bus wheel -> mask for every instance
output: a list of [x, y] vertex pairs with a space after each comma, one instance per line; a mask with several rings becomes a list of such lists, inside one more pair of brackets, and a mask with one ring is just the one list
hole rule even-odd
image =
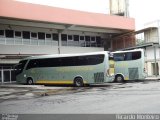
[[32, 85], [33, 83], [33, 79], [31, 78], [27, 78], [27, 85]]
[[124, 82], [124, 79], [122, 75], [116, 75], [115, 80], [115, 81], [119, 83]]
[[80, 77], [78, 77], [74, 79], [74, 86], [79, 87], [80, 87], [84, 86], [83, 79]]

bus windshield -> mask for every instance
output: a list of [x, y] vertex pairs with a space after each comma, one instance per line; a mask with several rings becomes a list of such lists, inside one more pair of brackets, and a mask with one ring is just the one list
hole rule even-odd
[[22, 73], [23, 70], [27, 61], [28, 60], [22, 60], [24, 61], [20, 61], [19, 64], [15, 65], [14, 70], [15, 68], [15, 74], [17, 75], [21, 73]]

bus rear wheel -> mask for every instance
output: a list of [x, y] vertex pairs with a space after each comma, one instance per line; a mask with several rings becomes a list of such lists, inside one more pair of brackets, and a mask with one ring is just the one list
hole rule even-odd
[[115, 82], [121, 83], [124, 82], [124, 79], [122, 75], [116, 75], [115, 80]]
[[33, 85], [33, 79], [31, 78], [27, 78], [27, 85]]
[[76, 87], [80, 87], [84, 86], [83, 79], [80, 77], [78, 77], [74, 79], [74, 86]]

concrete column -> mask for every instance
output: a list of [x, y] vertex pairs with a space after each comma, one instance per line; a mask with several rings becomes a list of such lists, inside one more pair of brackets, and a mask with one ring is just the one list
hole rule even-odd
[[1, 81], [3, 85], [4, 81], [4, 77], [3, 73], [4, 73], [2, 68], [1, 73], [2, 81]]
[[1, 74], [0, 82], [2, 85], [2, 71], [0, 69], [0, 76]]
[[157, 78], [157, 65], [156, 52], [156, 46], [152, 46], [154, 47], [154, 56], [155, 68], [155, 75]]
[[61, 54], [61, 45], [62, 47], [61, 35], [62, 31], [58, 31], [58, 39], [59, 37], [58, 42], [58, 54]]
[[129, 1], [127, 0], [125, 0], [125, 17], [129, 17]]
[[10, 84], [12, 81], [11, 70], [9, 70], [10, 74]]
[[157, 23], [158, 27], [158, 36], [159, 46], [160, 44], [160, 21], [158, 19]]

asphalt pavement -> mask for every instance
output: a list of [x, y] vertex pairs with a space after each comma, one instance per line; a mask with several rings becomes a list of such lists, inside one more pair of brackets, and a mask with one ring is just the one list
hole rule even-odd
[[160, 80], [151, 81], [147, 81], [136, 82], [118, 83], [108, 83], [101, 85], [97, 85], [79, 88], [70, 86], [51, 86], [35, 85], [31, 86], [25, 85], [18, 85], [14, 84], [10, 85], [0, 85], [0, 113], [24, 114], [126, 114], [135, 113], [133, 114], [142, 113], [149, 113], [160, 114]]

